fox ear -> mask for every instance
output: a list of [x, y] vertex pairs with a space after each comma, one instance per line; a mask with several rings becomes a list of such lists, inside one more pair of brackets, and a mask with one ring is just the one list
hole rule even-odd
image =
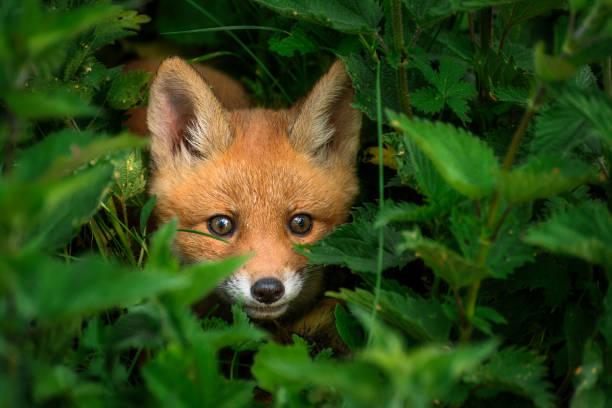
[[178, 57], [172, 57], [163, 61], [151, 86], [147, 114], [147, 126], [152, 138], [151, 150], [153, 158], [158, 165], [179, 160], [187, 165], [199, 159], [205, 159], [228, 148], [232, 140], [232, 133], [223, 108], [204, 79], [196, 69]]
[[353, 166], [359, 145], [359, 136], [361, 125], [361, 112], [349, 106], [354, 97], [354, 92], [343, 62], [339, 60], [333, 64], [329, 70], [317, 83], [302, 103], [297, 106], [297, 113], [294, 121], [289, 131], [289, 138], [292, 145], [295, 150], [309, 155], [322, 165], [330, 159], [330, 155], [335, 155]]

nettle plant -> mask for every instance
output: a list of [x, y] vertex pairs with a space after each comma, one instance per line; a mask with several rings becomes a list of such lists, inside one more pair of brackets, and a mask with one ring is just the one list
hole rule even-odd
[[244, 257], [181, 267], [169, 250], [177, 225], [171, 222], [151, 234], [146, 225], [156, 200], [146, 196], [146, 140], [121, 131], [125, 110], [145, 104], [148, 74], [106, 67], [104, 47], [134, 33], [150, 18], [107, 1], [6, 1], [0, 3], [0, 163], [0, 400], [3, 406], [99, 405], [226, 406], [272, 405], [277, 406], [537, 406], [606, 407], [612, 402], [612, 234], [610, 169], [612, 157], [612, 2], [608, 0], [382, 0], [207, 2], [158, 3], [159, 28], [169, 39], [216, 48], [198, 61], [222, 55], [249, 63], [243, 79], [256, 99], [269, 103], [294, 100], [325, 69], [332, 53], [344, 60], [356, 91], [355, 104], [371, 121], [364, 126], [363, 144], [378, 167], [378, 189], [370, 187], [373, 164], [363, 164], [363, 203], [353, 212], [353, 219], [313, 246], [296, 248], [316, 263], [345, 266], [355, 273], [353, 288], [326, 293], [346, 303], [335, 311], [337, 330], [352, 353], [332, 358], [332, 351], [294, 335], [291, 346], [274, 343], [235, 306], [231, 323], [211, 317], [197, 318], [189, 308], [245, 261]]

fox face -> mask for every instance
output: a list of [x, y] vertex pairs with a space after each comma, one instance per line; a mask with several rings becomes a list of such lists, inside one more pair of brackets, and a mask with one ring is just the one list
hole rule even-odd
[[253, 254], [244, 265], [217, 288], [217, 294], [230, 303], [240, 302], [249, 316], [256, 319], [274, 319], [306, 309], [322, 291], [322, 268], [307, 264], [307, 258], [297, 253], [292, 244], [314, 243], [347, 219], [350, 206], [358, 190], [355, 168], [361, 122], [361, 114], [350, 106], [353, 96], [350, 80], [342, 63], [337, 61], [319, 81], [308, 96], [290, 109], [275, 111], [257, 108], [233, 110], [226, 109], [211, 90], [211, 86], [195, 68], [178, 58], [170, 58], [163, 62], [151, 87], [147, 115], [147, 126], [152, 138], [151, 151], [153, 162], [150, 193], [157, 195], [156, 216], [161, 223], [177, 216], [180, 229], [198, 230], [222, 238], [225, 242], [194, 233], [178, 232], [173, 248], [183, 262], [197, 262], [247, 253]]

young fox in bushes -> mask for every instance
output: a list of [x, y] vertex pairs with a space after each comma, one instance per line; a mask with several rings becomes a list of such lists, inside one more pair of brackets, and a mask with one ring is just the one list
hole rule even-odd
[[343, 63], [338, 60], [318, 82], [307, 97], [290, 108], [276, 111], [249, 107], [240, 84], [212, 68], [190, 65], [175, 56], [163, 61], [151, 86], [146, 121], [152, 140], [151, 150], [153, 162], [150, 192], [157, 195], [156, 216], [161, 223], [177, 216], [180, 229], [198, 230], [221, 238], [229, 243], [192, 233], [179, 232], [174, 243], [176, 252], [183, 262], [196, 262], [247, 253], [254, 254], [245, 264], [217, 288], [216, 295], [230, 303], [240, 302], [251, 318], [261, 320], [279, 319], [291, 331], [304, 335], [333, 321], [332, 302], [321, 300], [323, 278], [322, 267], [307, 265], [307, 258], [297, 253], [291, 244], [314, 243], [347, 219], [350, 206], [359, 189], [354, 169], [361, 123], [361, 113], [350, 106], [354, 93]]

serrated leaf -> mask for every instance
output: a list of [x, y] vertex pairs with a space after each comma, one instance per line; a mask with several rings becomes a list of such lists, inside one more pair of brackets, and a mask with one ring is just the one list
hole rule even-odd
[[512, 392], [532, 400], [537, 408], [554, 408], [554, 395], [550, 392], [551, 384], [546, 380], [547, 370], [542, 358], [537, 356], [534, 352], [521, 348], [508, 347], [494, 353], [489, 361], [464, 376], [464, 381], [481, 385], [492, 389]]
[[140, 234], [144, 236], [147, 225], [150, 216], [157, 200], [157, 195], [152, 195], [143, 206], [141, 210], [140, 217]]
[[440, 112], [445, 106], [445, 101], [443, 97], [433, 88], [428, 87], [424, 87], [412, 92], [410, 95], [410, 99], [412, 106], [428, 114], [432, 114]]
[[357, 320], [348, 312], [346, 310], [342, 305], [338, 304], [335, 309], [334, 314], [336, 326], [338, 333], [348, 348], [353, 352], [354, 352], [364, 346], [364, 338], [363, 331]]
[[609, 145], [612, 145], [612, 101], [601, 92], [596, 91], [590, 92], [579, 92], [568, 89], [560, 94], [560, 100], [563, 105], [570, 107], [574, 109], [581, 114], [584, 119], [594, 131], [594, 133]]
[[108, 346], [111, 350], [116, 351], [124, 350], [130, 347], [138, 347], [145, 346], [155, 348], [159, 347], [163, 345], [162, 326], [161, 318], [159, 310], [154, 303], [149, 302], [130, 308], [128, 312], [120, 316], [112, 326], [108, 340]]
[[560, 153], [566, 153], [587, 139], [592, 132], [589, 125], [579, 111], [565, 104], [559, 103], [543, 111], [536, 117], [535, 136], [531, 141], [530, 146], [530, 152], [534, 155], [542, 155]]
[[36, 90], [14, 91], [6, 93], [4, 97], [7, 105], [14, 114], [20, 117], [27, 119], [62, 118], [69, 117], [91, 116], [96, 113], [96, 108], [83, 102], [80, 95], [65, 88], [57, 88], [50, 90]]
[[145, 173], [145, 168], [142, 161], [142, 154], [140, 150], [135, 150], [124, 156], [116, 158], [111, 161], [114, 167], [113, 177], [114, 181], [111, 187], [112, 192], [122, 200], [126, 201], [144, 192], [146, 186]]
[[562, 3], [557, 0], [541, 0], [536, 2], [529, 0], [523, 0], [521, 1], [516, 1], [500, 7], [500, 13], [504, 22], [504, 27], [509, 28], [515, 25], [520, 24], [532, 18], [555, 8], [562, 8]]
[[577, 376], [575, 380], [577, 385], [573, 396], [570, 403], [570, 408], [605, 408], [606, 398], [604, 393], [596, 387], [600, 376], [605, 373], [603, 363], [602, 352], [597, 344], [590, 341], [585, 346], [584, 354], [582, 365], [573, 373]]
[[142, 105], [145, 95], [145, 88], [149, 82], [152, 73], [140, 70], [123, 73], [116, 78], [113, 82], [107, 96], [107, 103], [111, 108], [125, 110]]
[[417, 229], [413, 231], [407, 231], [403, 233], [403, 242], [397, 246], [403, 250], [408, 249], [413, 250], [416, 256], [422, 258], [427, 265], [432, 268], [436, 275], [448, 282], [454, 288], [459, 288], [470, 285], [481, 280], [490, 274], [489, 268], [481, 266], [439, 243], [423, 237]]
[[27, 318], [53, 322], [62, 321], [106, 309], [115, 306], [126, 305], [168, 291], [186, 287], [190, 283], [186, 277], [164, 273], [159, 273], [134, 271], [116, 264], [107, 262], [95, 257], [87, 257], [77, 262], [68, 264], [42, 256], [21, 259], [18, 265], [20, 272], [15, 283], [16, 303], [21, 314]]
[[290, 35], [283, 38], [278, 33], [271, 37], [268, 43], [269, 49], [285, 57], [292, 57], [297, 52], [303, 55], [317, 51], [319, 47], [309, 36], [305, 31], [296, 25], [292, 26]]
[[522, 106], [526, 106], [529, 101], [529, 93], [527, 89], [507, 86], [499, 86], [493, 88], [492, 92], [497, 100], [504, 102], [511, 102]]
[[[378, 232], [373, 225], [375, 207], [370, 206], [354, 214], [354, 221], [337, 227], [324, 238], [313, 245], [296, 246], [298, 252], [308, 257], [311, 263], [342, 265], [358, 272], [373, 273], [377, 271]], [[396, 245], [401, 236], [399, 232], [392, 228], [385, 228], [384, 233], [383, 258], [383, 269], [404, 264], [410, 259], [409, 255], [397, 250]]]
[[321, 0], [255, 0], [255, 2], [269, 8], [282, 15], [292, 18], [301, 19], [335, 29], [342, 32], [357, 34], [358, 33], [367, 34], [376, 32], [379, 20], [383, 16], [377, 2], [370, 0], [355, 1], [351, 0], [339, 0], [332, 2]]
[[412, 203], [404, 202], [396, 203], [389, 200], [385, 203], [384, 208], [378, 213], [374, 225], [377, 228], [384, 226], [393, 221], [426, 221], [437, 217], [444, 213], [446, 209], [436, 204], [421, 206]]
[[[346, 57], [342, 58], [345, 63], [348, 73], [352, 81], [352, 85], [355, 91], [355, 95], [354, 106], [361, 110], [372, 120], [376, 120], [376, 66], [372, 59], [363, 57], [357, 52]], [[396, 111], [400, 111], [400, 107], [396, 87], [396, 77], [395, 72], [384, 59], [381, 64], [381, 95], [382, 105]]]
[[239, 406], [246, 406], [251, 402], [253, 389], [255, 385], [253, 381], [236, 380], [230, 381], [221, 376], [218, 371], [218, 363], [213, 350], [203, 345], [189, 348], [171, 344], [165, 349], [159, 352], [154, 359], [148, 362], [142, 371], [147, 387], [161, 406], [193, 407], [204, 406], [231, 408]]
[[541, 79], [546, 82], [557, 82], [567, 80], [576, 74], [578, 68], [570, 62], [560, 57], [552, 56], [546, 54], [544, 48], [545, 48], [544, 43], [538, 43], [535, 48], [535, 74]]
[[97, 25], [93, 34], [93, 39], [89, 45], [89, 47], [95, 50], [120, 38], [136, 34], [142, 24], [148, 23], [151, 19], [147, 15], [141, 14], [134, 10], [128, 10], [116, 9], [114, 13], [107, 18], [100, 24]]
[[241, 266], [250, 256], [248, 255], [243, 255], [222, 260], [189, 265], [182, 269], [181, 274], [189, 279], [190, 283], [190, 287], [168, 294], [168, 299], [176, 307], [180, 308], [189, 306], [198, 301], [203, 299], [207, 295], [219, 284]]
[[412, 17], [418, 22], [420, 26], [429, 25], [446, 18], [452, 15], [460, 12], [473, 11], [488, 7], [495, 6], [516, 1], [517, 0], [443, 0], [423, 2], [416, 2], [409, 0], [403, 0], [402, 2], [405, 6]]
[[[379, 301], [378, 313], [389, 324], [399, 328], [415, 339], [423, 342], [432, 341], [443, 342], [447, 341], [451, 326], [451, 321], [446, 317], [440, 304], [432, 299], [424, 299], [417, 296], [405, 295], [381, 289], [381, 294]], [[356, 304], [367, 310], [372, 307], [374, 297], [372, 293], [359, 288], [353, 291], [342, 288], [339, 293], [327, 293], [330, 296], [345, 300], [350, 304]]]
[[608, 268], [612, 268], [612, 219], [603, 203], [594, 201], [585, 203], [571, 208], [564, 213], [554, 215], [545, 222], [531, 229], [525, 238], [528, 243], [543, 247], [553, 252], [575, 256], [593, 263], [600, 264]]
[[51, 250], [59, 248], [64, 245], [77, 233], [80, 226], [89, 220], [98, 209], [100, 202], [111, 179], [112, 169], [109, 165], [101, 165], [90, 169], [82, 171], [57, 183], [52, 184], [47, 190], [45, 196], [45, 205], [28, 234], [28, 247], [32, 249]]
[[424, 121], [416, 118], [410, 119], [402, 114], [398, 115], [387, 109], [387, 114], [393, 126], [403, 132], [406, 138], [411, 140], [430, 158], [442, 177], [454, 188], [461, 193], [473, 199], [481, 198], [491, 193], [495, 184], [494, 172], [497, 168], [498, 164], [492, 150], [483, 142], [467, 131], [439, 122]]
[[594, 168], [580, 161], [558, 156], [542, 156], [533, 158], [523, 165], [508, 172], [500, 171], [497, 175], [497, 185], [502, 196], [508, 203], [521, 203], [555, 195], [571, 190], [579, 185], [595, 179], [596, 172]]

